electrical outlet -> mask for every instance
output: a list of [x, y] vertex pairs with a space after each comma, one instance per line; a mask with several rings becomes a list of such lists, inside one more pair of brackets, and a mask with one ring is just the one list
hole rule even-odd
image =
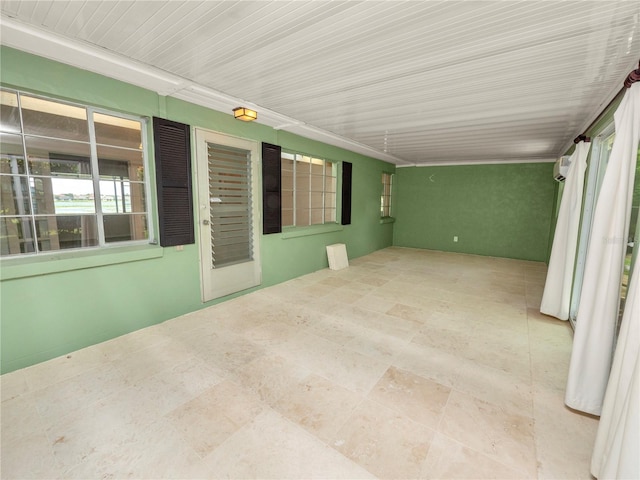
[[453, 238], [453, 242], [458, 242], [458, 236], [454, 236]]

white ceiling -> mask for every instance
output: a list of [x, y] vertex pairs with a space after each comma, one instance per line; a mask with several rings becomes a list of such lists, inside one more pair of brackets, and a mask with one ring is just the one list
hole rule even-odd
[[257, 108], [261, 123], [341, 146], [401, 165], [418, 164], [544, 161], [559, 157], [621, 88], [624, 79], [640, 59], [640, 1], [306, 1], [2, 1], [2, 44], [66, 62], [229, 113], [240, 102]]

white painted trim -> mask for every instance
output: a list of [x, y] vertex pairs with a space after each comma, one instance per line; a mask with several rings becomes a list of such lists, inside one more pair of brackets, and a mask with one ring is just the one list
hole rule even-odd
[[539, 163], [554, 163], [558, 158], [532, 158], [530, 159], [518, 159], [512, 160], [504, 159], [469, 161], [454, 161], [434, 162], [430, 162], [418, 164], [404, 165], [397, 165], [397, 168], [416, 167], [426, 167], [449, 166], [476, 165], [480, 165], [501, 164], [499, 165], [514, 164]]
[[90, 44], [74, 40], [25, 24], [5, 15], [1, 15], [2, 44], [29, 53], [138, 86], [155, 92], [163, 96], [170, 96], [231, 115], [231, 111], [240, 105], [255, 109], [259, 113], [257, 123], [264, 124], [278, 130], [282, 130], [394, 164], [407, 164], [407, 161], [363, 144], [313, 126], [239, 98], [225, 94], [143, 63], [138, 62]]

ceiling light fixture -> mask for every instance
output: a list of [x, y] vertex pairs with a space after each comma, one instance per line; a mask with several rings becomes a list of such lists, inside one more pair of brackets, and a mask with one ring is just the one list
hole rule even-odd
[[249, 109], [245, 107], [238, 107], [233, 109], [234, 115], [235, 118], [243, 121], [248, 122], [256, 120], [258, 115], [256, 111]]

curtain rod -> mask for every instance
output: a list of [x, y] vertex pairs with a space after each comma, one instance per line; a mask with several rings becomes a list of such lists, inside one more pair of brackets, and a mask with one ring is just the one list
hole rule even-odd
[[[594, 120], [585, 130], [585, 132], [589, 131], [596, 123], [600, 118], [605, 111], [617, 100], [620, 95], [624, 93], [626, 89], [630, 88], [632, 84], [640, 80], [640, 61], [639, 64], [639, 68], [631, 71], [625, 79], [623, 83], [623, 87], [621, 89], [605, 107], [603, 108], [601, 112]], [[573, 142], [575, 145], [581, 141], [589, 142], [591, 141], [590, 137], [587, 137], [586, 134], [581, 134], [574, 139]]]

